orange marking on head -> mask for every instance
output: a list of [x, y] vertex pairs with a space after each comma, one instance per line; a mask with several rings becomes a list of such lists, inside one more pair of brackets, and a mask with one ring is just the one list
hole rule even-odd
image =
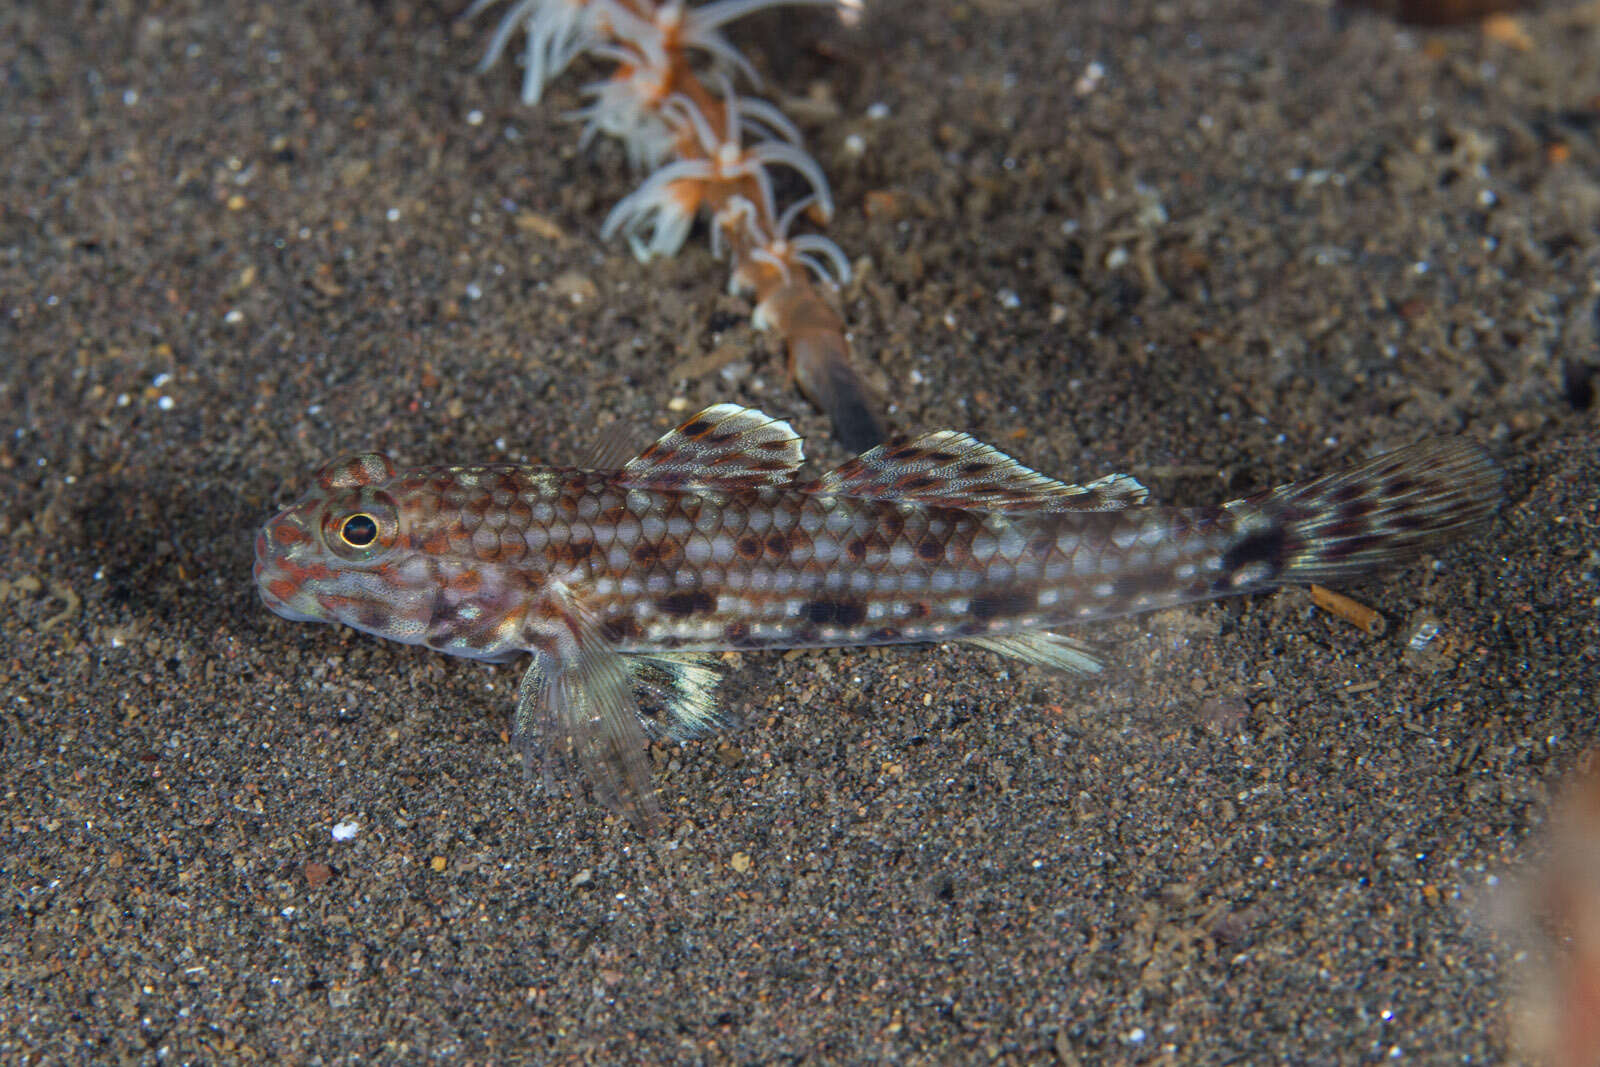
[[315, 599], [325, 610], [336, 614], [342, 610], [348, 610], [362, 603], [362, 598], [353, 596], [338, 594], [318, 594]]
[[309, 540], [309, 536], [293, 523], [287, 522], [281, 522], [274, 525], [271, 536], [273, 541], [281, 545], [288, 546], [300, 544]]

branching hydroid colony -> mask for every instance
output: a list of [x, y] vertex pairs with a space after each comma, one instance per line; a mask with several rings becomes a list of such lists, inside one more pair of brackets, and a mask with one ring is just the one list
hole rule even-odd
[[[779, 336], [787, 347], [790, 371], [800, 388], [833, 419], [836, 434], [847, 447], [863, 452], [883, 436], [864, 385], [853, 365], [842, 319], [824, 292], [850, 280], [850, 261], [834, 242], [821, 234], [792, 232], [802, 215], [828, 222], [834, 207], [825, 174], [803, 147], [798, 129], [771, 103], [735, 93], [733, 76], [758, 82], [757, 74], [721, 32], [726, 24], [752, 11], [791, 3], [857, 9], [861, 0], [720, 0], [690, 8], [681, 0], [511, 0], [488, 45], [482, 68], [493, 67], [521, 31], [524, 103], [537, 103], [546, 85], [581, 54], [616, 64], [610, 76], [582, 89], [592, 102], [572, 116], [583, 122], [583, 144], [604, 133], [622, 140], [632, 164], [650, 174], [639, 188], [615, 205], [601, 229], [604, 237], [623, 235], [640, 261], [676, 254], [702, 211], [709, 218], [712, 252], [731, 261], [730, 289], [754, 295], [754, 324]], [[809, 194], [779, 210], [771, 171], [781, 167], [794, 171], [809, 187]], [[500, 0], [476, 0], [466, 15], [474, 16]], [[693, 67], [694, 57], [707, 59], [704, 73]]]

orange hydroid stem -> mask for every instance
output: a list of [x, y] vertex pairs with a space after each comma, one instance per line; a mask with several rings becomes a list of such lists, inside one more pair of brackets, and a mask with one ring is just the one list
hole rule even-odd
[[789, 281], [780, 285], [756, 307], [757, 326], [766, 321], [775, 334], [785, 339], [790, 373], [804, 395], [830, 416], [835, 435], [845, 447], [860, 454], [885, 440], [885, 429], [868, 399], [872, 394], [853, 363], [843, 320], [807, 275], [795, 272]]

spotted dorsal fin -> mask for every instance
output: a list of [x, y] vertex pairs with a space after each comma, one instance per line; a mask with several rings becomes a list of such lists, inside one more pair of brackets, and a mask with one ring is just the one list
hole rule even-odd
[[1070, 485], [1040, 474], [993, 447], [959, 431], [935, 431], [907, 441], [879, 446], [822, 477], [811, 487], [815, 492], [870, 499], [893, 500], [964, 509], [1013, 512], [1115, 510], [1143, 502], [1148, 494], [1142, 485], [1126, 475], [1112, 475], [1084, 485]]
[[708, 407], [654, 443], [622, 467], [617, 483], [632, 488], [727, 491], [788, 484], [804, 460], [801, 440], [788, 423], [756, 410], [729, 404]]

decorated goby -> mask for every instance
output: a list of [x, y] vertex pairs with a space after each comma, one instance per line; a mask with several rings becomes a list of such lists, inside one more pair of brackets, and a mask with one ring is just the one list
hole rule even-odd
[[1423, 442], [1348, 470], [1211, 507], [1149, 507], [1143, 486], [1122, 474], [1075, 486], [1051, 479], [963, 433], [944, 431], [881, 446], [814, 480], [801, 480], [802, 443], [787, 423], [752, 409], [720, 404], [699, 413], [631, 459], [569, 468], [512, 465], [442, 466], [402, 470], [376, 452], [339, 460], [320, 470], [310, 495], [268, 521], [256, 540], [255, 580], [266, 606], [288, 619], [330, 622], [451, 654], [499, 662], [532, 654], [516, 708], [514, 735], [522, 750], [578, 763], [600, 801], [640, 822], [656, 811], [645, 748], [649, 736], [687, 736], [715, 722], [713, 651], [962, 641], [1031, 663], [1080, 672], [1099, 670], [1097, 659], [1058, 628], [1293, 583], [1346, 581], [1435, 547], [1490, 515], [1501, 499], [1500, 473], [1479, 447], [1456, 438]]

